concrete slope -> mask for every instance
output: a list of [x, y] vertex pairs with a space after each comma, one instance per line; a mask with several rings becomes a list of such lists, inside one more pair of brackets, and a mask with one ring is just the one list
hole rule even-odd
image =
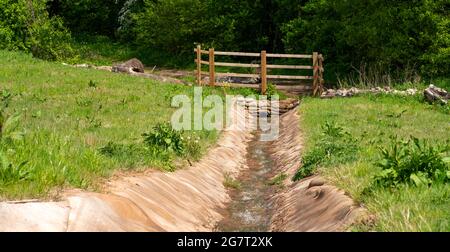
[[285, 173], [289, 176], [284, 185], [286, 187], [281, 191], [275, 194], [271, 199], [273, 205], [274, 213], [272, 217], [271, 230], [274, 231], [342, 231], [357, 220], [364, 217], [365, 210], [358, 205], [343, 191], [331, 185], [327, 185], [325, 180], [316, 175], [296, 182], [290, 180], [301, 165], [301, 157], [302, 145], [301, 132], [299, 118], [297, 108], [283, 115], [281, 118], [280, 126], [281, 130], [279, 139], [272, 143], [272, 158], [275, 162], [275, 174]]

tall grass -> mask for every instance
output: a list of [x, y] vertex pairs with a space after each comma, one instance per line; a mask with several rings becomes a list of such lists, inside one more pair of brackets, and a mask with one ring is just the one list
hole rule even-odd
[[404, 68], [393, 71], [388, 71], [386, 67], [381, 64], [369, 65], [365, 64], [361, 64], [358, 68], [353, 66], [354, 73], [346, 75], [342, 77], [338, 75], [337, 79], [338, 83], [338, 87], [344, 88], [353, 87], [368, 88], [380, 86], [387, 86], [391, 87], [399, 85], [404, 86], [406, 82], [411, 86], [416, 86], [422, 84], [423, 80], [414, 67], [408, 66]]

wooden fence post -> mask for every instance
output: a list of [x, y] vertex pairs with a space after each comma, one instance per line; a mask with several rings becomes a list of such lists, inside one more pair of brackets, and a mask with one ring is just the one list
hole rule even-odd
[[266, 94], [267, 86], [267, 58], [266, 51], [264, 50], [262, 51], [261, 52], [261, 71], [260, 75], [261, 79], [261, 87], [260, 87], [262, 96], [263, 95]]
[[202, 85], [201, 84], [201, 76], [202, 78], [201, 69], [201, 45], [198, 45], [196, 50], [197, 56], [197, 64], [196, 81], [198, 86]]
[[215, 86], [215, 63], [214, 54], [214, 48], [210, 48], [209, 51], [209, 77], [210, 81], [209, 85], [211, 86]]
[[319, 80], [318, 87], [319, 95], [321, 95], [323, 91], [324, 79], [324, 70], [323, 63], [324, 59], [322, 54], [321, 53], [318, 57], [319, 76]]
[[318, 54], [317, 52], [313, 52], [313, 58], [312, 56], [313, 64], [313, 95], [315, 96], [317, 92], [317, 90], [319, 83], [319, 75], [318, 70], [319, 72], [318, 61]]

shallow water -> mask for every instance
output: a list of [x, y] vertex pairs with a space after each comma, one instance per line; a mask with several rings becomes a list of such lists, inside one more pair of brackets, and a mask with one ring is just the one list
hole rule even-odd
[[224, 212], [224, 218], [216, 227], [217, 231], [222, 231], [227, 232], [238, 231], [261, 232], [269, 230], [270, 220], [272, 210], [269, 203], [268, 199], [272, 193], [273, 189], [269, 182], [272, 169], [273, 163], [268, 152], [268, 148], [269, 142], [260, 141], [260, 133], [256, 132], [247, 149], [247, 163], [248, 169], [240, 175], [237, 179], [240, 183], [240, 187], [236, 189], [230, 189], [231, 200]]

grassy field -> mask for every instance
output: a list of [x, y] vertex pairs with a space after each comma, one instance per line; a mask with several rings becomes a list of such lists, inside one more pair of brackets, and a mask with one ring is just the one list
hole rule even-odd
[[[306, 147], [303, 155], [310, 167], [314, 167], [313, 172], [321, 174], [335, 185], [350, 193], [353, 198], [365, 206], [374, 217], [374, 221], [370, 223], [365, 223], [355, 226], [354, 230], [365, 231], [369, 230], [380, 231], [450, 231], [450, 184], [445, 182], [434, 182], [430, 185], [417, 186], [412, 183], [402, 183], [395, 187], [371, 187], [375, 175], [379, 173], [381, 169], [376, 164], [382, 160], [380, 148], [389, 148], [393, 144], [390, 136], [396, 136], [400, 139], [407, 139], [411, 136], [421, 139], [426, 139], [434, 146], [440, 145], [448, 148], [442, 155], [449, 157], [450, 129], [450, 116], [448, 108], [425, 103], [420, 96], [406, 97], [383, 95], [365, 95], [360, 97], [324, 100], [305, 98], [301, 106], [301, 125], [305, 140]], [[324, 132], [329, 135], [341, 134], [344, 139], [328, 143], [320, 140], [324, 138]], [[321, 152], [323, 148], [337, 151], [323, 154]], [[369, 194], [367, 188], [372, 188]], [[320, 155], [319, 159], [314, 157]]]
[[[178, 94], [187, 94], [192, 97], [194, 88], [188, 86], [156, 83], [152, 80], [91, 69], [82, 69], [35, 59], [26, 54], [0, 51], [0, 90], [2, 103], [9, 103], [3, 114], [11, 119], [7, 130], [5, 125], [0, 147], [0, 199], [18, 199], [36, 197], [54, 197], [58, 190], [66, 188], [79, 188], [91, 190], [100, 190], [102, 178], [110, 177], [115, 171], [143, 170], [149, 167], [166, 170], [171, 170], [188, 165], [187, 159], [194, 160], [216, 141], [219, 132], [211, 131], [184, 132], [182, 136], [188, 151], [184, 156], [155, 150], [144, 144], [142, 133], [151, 132], [155, 124], [169, 122], [172, 113], [177, 109], [170, 106], [171, 98]], [[231, 93], [252, 93], [252, 90], [239, 90], [204, 88], [204, 95]]]

